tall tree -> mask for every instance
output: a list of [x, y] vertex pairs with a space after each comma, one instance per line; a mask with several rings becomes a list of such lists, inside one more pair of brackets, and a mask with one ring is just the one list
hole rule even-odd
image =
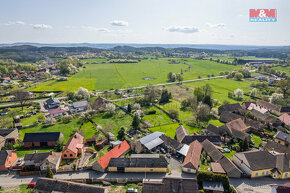
[[135, 112], [132, 123], [132, 127], [135, 129], [139, 129], [140, 127], [140, 120], [141, 122], [139, 115], [136, 113]]
[[49, 165], [47, 164], [46, 174], [46, 178], [53, 178], [53, 173]]
[[22, 89], [19, 89], [15, 90], [11, 93], [15, 96], [15, 100], [19, 102], [22, 108], [22, 111], [25, 104], [26, 103], [27, 103], [29, 98], [31, 98], [30, 95], [29, 91]]

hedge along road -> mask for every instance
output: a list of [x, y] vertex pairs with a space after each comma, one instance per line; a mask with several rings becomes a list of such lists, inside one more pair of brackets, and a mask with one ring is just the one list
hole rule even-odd
[[[226, 76], [217, 76], [213, 77], [204, 78], [188, 80], [176, 82], [163, 83], [151, 85], [154, 86], [160, 86], [171, 85], [181, 83], [185, 83], [199, 81], [212, 79], [223, 78]], [[127, 88], [117, 89], [121, 91], [127, 90], [130, 90], [146, 88], [148, 86], [138, 86], [140, 87], [135, 87]], [[0, 107], [7, 107], [15, 105], [17, 105], [20, 103], [9, 103], [11, 104], [6, 104], [0, 105]], [[47, 99], [43, 100], [35, 100], [31, 102], [39, 102], [47, 100]], [[96, 92], [96, 94], [102, 94], [106, 92], [104, 91], [99, 91], [101, 92]], [[59, 97], [61, 98], [56, 98], [59, 99], [64, 99], [67, 97]], [[108, 90], [110, 91], [106, 91], [109, 92], [113, 92], [116, 90]], [[44, 90], [43, 92], [45, 92]]]

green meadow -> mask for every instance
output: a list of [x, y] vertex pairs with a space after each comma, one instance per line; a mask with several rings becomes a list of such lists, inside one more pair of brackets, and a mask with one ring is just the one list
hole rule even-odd
[[[144, 86], [150, 84], [167, 83], [167, 75], [169, 72], [180, 73], [181, 69], [183, 70], [184, 74], [183, 76], [184, 80], [196, 79], [199, 77], [197, 76], [206, 77], [213, 74], [216, 76], [222, 71], [230, 71], [240, 67], [218, 63], [206, 60], [186, 59], [175, 59], [181, 63], [175, 64], [171, 64], [168, 60], [171, 58], [160, 58], [158, 59], [153, 59], [143, 60], [138, 63], [102, 63], [92, 64], [95, 62], [100, 62], [100, 59], [87, 59], [82, 61], [87, 63], [84, 68], [80, 68], [80, 71], [76, 74], [70, 77], [68, 81], [57, 81], [53, 80], [42, 83], [30, 88], [31, 91], [55, 91], [59, 90], [63, 91], [70, 90], [77, 90], [80, 86], [92, 90], [104, 90], [122, 88], [127, 88], [137, 86]], [[190, 70], [186, 72], [187, 66], [191, 66]]]

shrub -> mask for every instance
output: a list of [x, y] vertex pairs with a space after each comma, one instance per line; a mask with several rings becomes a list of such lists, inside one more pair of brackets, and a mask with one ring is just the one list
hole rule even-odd
[[66, 124], [67, 123], [71, 122], [73, 118], [71, 115], [67, 115], [69, 116], [65, 116], [61, 118], [61, 121]]
[[168, 112], [171, 119], [173, 119], [177, 120], [179, 117], [179, 112], [176, 110], [172, 109], [171, 108]]

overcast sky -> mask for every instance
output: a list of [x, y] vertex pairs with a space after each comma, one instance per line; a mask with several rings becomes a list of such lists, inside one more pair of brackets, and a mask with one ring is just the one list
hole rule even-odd
[[[290, 0], [0, 0], [0, 43], [28, 42], [49, 43], [149, 43], [174, 44], [225, 44], [248, 45], [290, 45]], [[255, 23], [249, 22], [249, 9], [259, 9], [257, 8], [277, 9], [278, 15], [276, 23]]]

